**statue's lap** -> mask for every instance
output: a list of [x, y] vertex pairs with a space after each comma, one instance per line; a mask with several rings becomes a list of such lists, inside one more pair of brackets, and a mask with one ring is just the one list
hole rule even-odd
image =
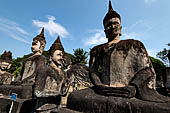
[[68, 98], [67, 104], [67, 108], [72, 110], [79, 111], [85, 113], [124, 113], [169, 113], [170, 111], [170, 102], [168, 103], [163, 103], [153, 102], [143, 101], [136, 98], [127, 98], [111, 96], [102, 96], [95, 93], [91, 88], [87, 88], [79, 91], [76, 91], [70, 94]]

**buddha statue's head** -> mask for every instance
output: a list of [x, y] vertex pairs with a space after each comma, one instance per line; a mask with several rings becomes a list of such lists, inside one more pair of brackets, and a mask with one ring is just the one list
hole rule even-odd
[[12, 60], [12, 53], [10, 51], [6, 52], [6, 51], [1, 55], [0, 60], [0, 68], [3, 72], [4, 71], [10, 68]]
[[111, 1], [109, 1], [109, 8], [108, 12], [104, 18], [103, 21], [104, 27], [105, 31], [104, 29], [107, 39], [108, 37], [108, 41], [110, 41], [114, 40], [117, 36], [121, 36], [121, 27], [122, 29], [121, 24], [121, 18], [119, 14], [115, 11], [113, 9], [111, 3]]
[[44, 27], [39, 35], [37, 35], [34, 39], [33, 37], [32, 48], [31, 46], [32, 51], [34, 54], [38, 52], [41, 54], [43, 53], [46, 43], [46, 41], [44, 35]]
[[59, 36], [56, 41], [55, 39], [55, 41], [50, 48], [50, 50], [49, 50], [51, 57], [50, 55], [50, 60], [54, 62], [56, 65], [60, 65], [63, 66], [63, 64], [64, 58], [63, 60], [64, 56], [63, 57], [64, 53], [64, 49], [61, 43], [60, 38]]

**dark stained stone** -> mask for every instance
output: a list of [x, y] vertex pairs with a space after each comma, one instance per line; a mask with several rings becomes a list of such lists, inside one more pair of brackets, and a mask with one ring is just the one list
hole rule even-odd
[[0, 93], [4, 95], [10, 96], [12, 93], [16, 93], [18, 98], [24, 99], [28, 99], [32, 98], [32, 92], [33, 94], [32, 85], [23, 85], [19, 86], [11, 85], [0, 85]]
[[81, 112], [90, 113], [105, 113], [107, 110], [107, 106], [106, 108], [108, 97], [106, 96], [102, 96], [98, 95], [94, 92], [95, 91], [89, 88], [86, 89], [84, 89], [79, 91], [75, 91], [70, 94], [68, 98], [67, 104], [67, 108], [73, 110]]
[[166, 70], [166, 83], [165, 84], [166, 88], [170, 88], [170, 67], [167, 67]]
[[[11, 105], [12, 101], [10, 99], [0, 98], [0, 113], [9, 113], [9, 112]], [[21, 103], [19, 102], [14, 102], [13, 109], [12, 108], [12, 113], [19, 113], [20, 109], [20, 107]]]
[[117, 97], [109, 96], [108, 101], [108, 112], [106, 113], [169, 113], [170, 111], [170, 102], [168, 103], [160, 103], [144, 101], [134, 98], [129, 99], [120, 97]]
[[9, 113], [10, 108], [13, 101], [13, 103], [12, 112], [10, 113], [30, 113], [34, 111], [34, 108], [36, 104], [36, 101], [27, 99], [21, 99], [17, 98], [17, 99], [12, 101], [10, 98], [10, 96], [2, 96], [4, 97], [0, 97], [0, 113]]
[[60, 108], [57, 110], [55, 110], [49, 113], [82, 113], [84, 112], [80, 112], [72, 110], [65, 108]]
[[145, 101], [135, 98], [128, 98], [111, 96], [107, 96], [97, 95], [92, 89], [88, 88], [83, 90], [73, 92], [69, 95], [67, 104], [67, 108], [61, 110], [61, 113], [67, 113], [63, 111], [70, 109], [70, 110], [68, 113], [75, 113], [79, 112], [88, 113], [170, 113], [170, 102], [163, 102], [165, 103], [157, 102], [151, 102]]

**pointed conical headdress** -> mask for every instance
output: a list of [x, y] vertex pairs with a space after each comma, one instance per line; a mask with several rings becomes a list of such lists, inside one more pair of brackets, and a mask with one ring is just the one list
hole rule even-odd
[[55, 51], [56, 50], [60, 50], [64, 52], [64, 49], [62, 44], [60, 40], [60, 39], [59, 35], [58, 37], [55, 41], [50, 48], [50, 51], [49, 49], [51, 56]]
[[38, 35], [44, 37], [44, 27], [43, 27], [40, 34]]
[[39, 39], [43, 40], [41, 39], [45, 40], [44, 33], [44, 27], [43, 27], [39, 35], [38, 35], [33, 39], [36, 40], [34, 39], [41, 40]]
[[12, 54], [9, 50], [8, 52], [6, 51], [1, 55], [0, 60], [1, 61], [9, 62], [9, 64], [12, 60]]
[[44, 35], [44, 27], [43, 27], [40, 33], [40, 34], [33, 38], [33, 40], [37, 40], [40, 41], [41, 47], [41, 51], [42, 53], [45, 47], [46, 43], [46, 41]]
[[117, 12], [113, 10], [112, 5], [110, 0], [109, 1], [109, 9], [107, 14], [106, 15], [103, 20], [103, 25], [104, 23], [104, 22], [112, 18], [118, 17], [120, 20], [121, 22], [121, 17], [120, 16]]

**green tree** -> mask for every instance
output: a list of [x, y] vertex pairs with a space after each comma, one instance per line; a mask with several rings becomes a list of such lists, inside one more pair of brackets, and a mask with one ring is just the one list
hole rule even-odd
[[88, 64], [87, 63], [88, 58], [87, 60], [88, 56], [88, 52], [83, 50], [84, 49], [79, 48], [77, 49], [74, 50], [73, 48], [73, 52], [74, 51], [73, 55], [70, 55], [71, 57], [72, 64], [80, 63], [84, 64]]
[[165, 47], [162, 51], [158, 52], [156, 56], [161, 59], [164, 63], [165, 64], [167, 65], [168, 63], [169, 62], [167, 57], [168, 51]]
[[151, 61], [156, 74], [156, 81], [165, 81], [166, 77], [165, 78], [166, 72], [166, 68], [165, 64], [158, 59], [155, 58], [150, 56]]
[[[162, 60], [165, 65], [170, 65], [168, 59], [167, 55], [169, 51], [168, 49], [164, 48], [162, 51], [158, 52], [156, 56]], [[170, 47], [170, 43], [166, 44]]]

